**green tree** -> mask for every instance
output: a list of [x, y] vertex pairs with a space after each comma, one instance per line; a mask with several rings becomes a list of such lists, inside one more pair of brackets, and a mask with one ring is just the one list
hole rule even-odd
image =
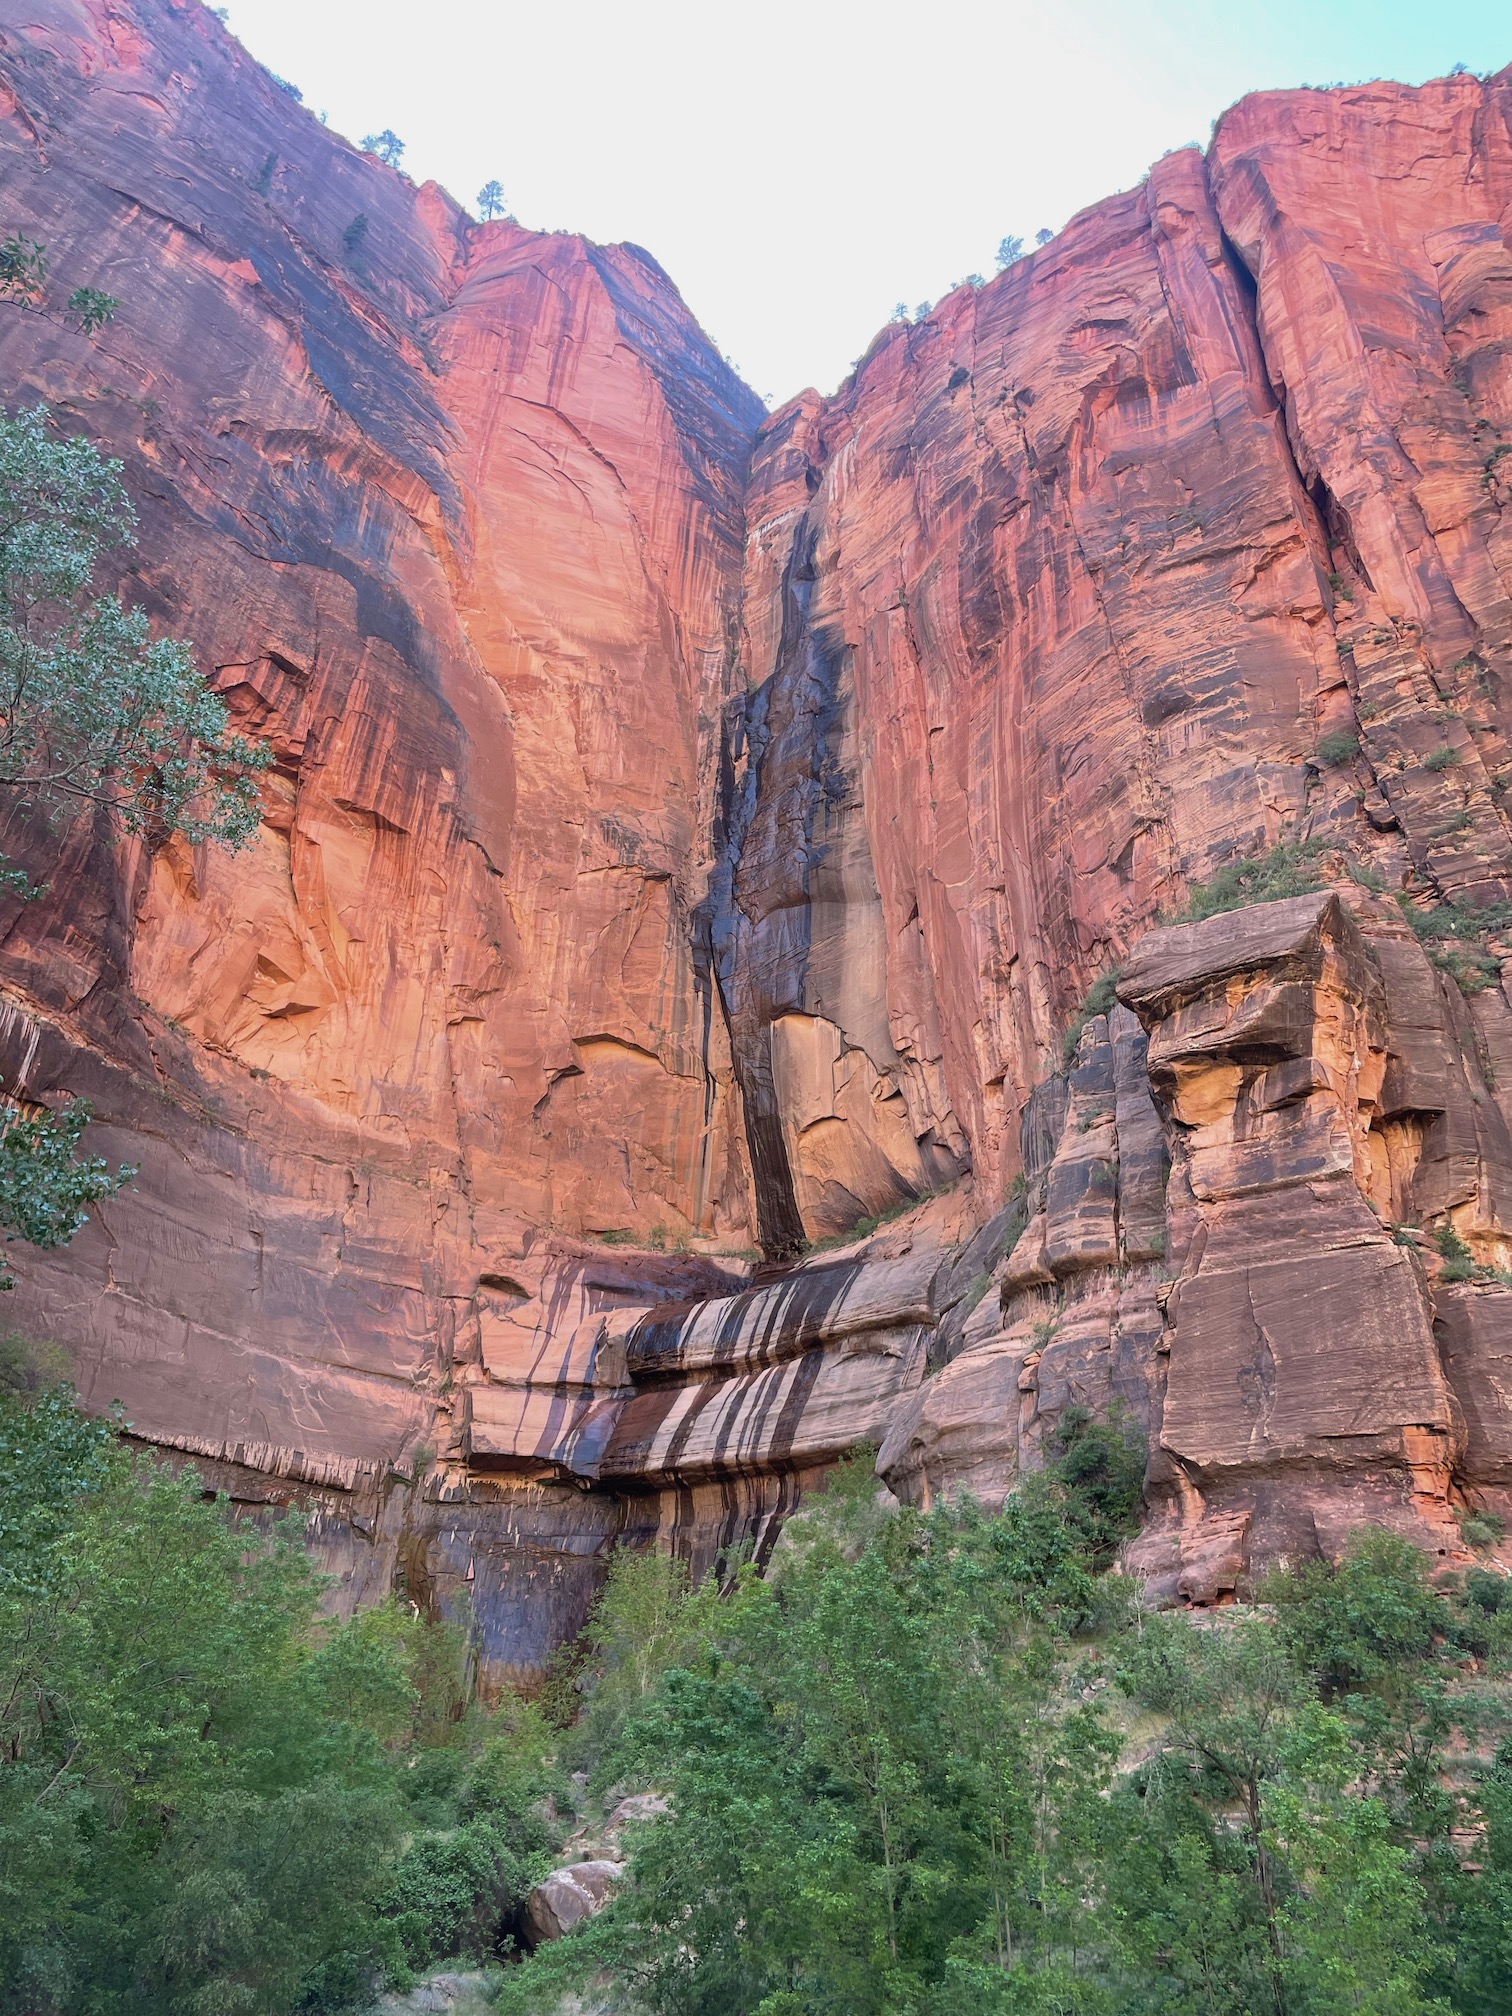
[[1498, 2016], [1512, 2005], [1512, 1742], [1504, 1742], [1487, 1768], [1480, 1773], [1474, 1791], [1473, 1816], [1478, 1823], [1477, 1868], [1471, 1873], [1455, 1862], [1445, 1884], [1444, 1923], [1454, 1951], [1448, 1979], [1453, 2006], [1467, 2016]]
[[[231, 731], [226, 707], [198, 673], [186, 644], [152, 637], [146, 616], [96, 586], [105, 551], [131, 544], [135, 522], [117, 464], [86, 440], [58, 437], [45, 406], [0, 420], [0, 799], [15, 812], [39, 811], [53, 821], [92, 810], [150, 838], [176, 831], [236, 848], [249, 840], [259, 820], [258, 777], [271, 753]], [[77, 1100], [60, 1112], [20, 1112], [12, 1102], [0, 1115], [0, 1228], [47, 1248], [66, 1243], [87, 1220], [87, 1207], [120, 1187], [135, 1172], [75, 1153], [91, 1110]], [[42, 283], [41, 249], [14, 240], [0, 250], [0, 290]], [[8, 864], [0, 874], [13, 893], [35, 894], [28, 875]], [[11, 1286], [10, 1270], [0, 1261], [0, 1286]]]
[[597, 1597], [576, 1646], [563, 1655], [563, 1673], [572, 1676], [581, 1704], [578, 1727], [569, 1747], [613, 1770], [621, 1737], [633, 1719], [642, 1712], [666, 1670], [692, 1656], [712, 1629], [718, 1608], [717, 1592], [713, 1587], [693, 1588], [685, 1563], [666, 1553], [624, 1551], [615, 1555], [607, 1582]]
[[385, 164], [397, 168], [405, 151], [405, 144], [390, 128], [365, 136], [361, 144], [364, 151], [374, 155]]
[[683, 1587], [668, 1624], [665, 1598], [601, 1610], [585, 1686], [627, 1670], [633, 1658], [615, 1647], [615, 1616], [650, 1615], [661, 1644], [681, 1661], [620, 1691], [614, 1774], [665, 1789], [673, 1809], [633, 1844], [631, 1880], [592, 1931], [517, 1972], [503, 2006], [534, 2009], [579, 1971], [607, 1966], [641, 2006], [668, 2016], [879, 2016], [972, 2009], [1106, 2011], [1102, 1930], [1087, 1902], [1099, 1891], [1109, 1783], [1119, 1747], [1097, 1704], [1066, 1692], [1071, 1633], [1122, 1614], [1123, 1598], [1093, 1567], [1126, 1521], [1130, 1446], [1121, 1431], [1073, 1420], [1052, 1463], [992, 1516], [969, 1504], [921, 1514], [879, 1511], [869, 1460], [843, 1467], [832, 1489], [793, 1523], [766, 1582], [746, 1568], [723, 1603]]
[[501, 183], [496, 179], [490, 179], [481, 189], [477, 198], [478, 211], [481, 218], [488, 221], [508, 215], [506, 201]]
[[1409, 1850], [1394, 1838], [1390, 1815], [1379, 1799], [1360, 1795], [1356, 1782], [1358, 1757], [1343, 1718], [1313, 1703], [1289, 1735], [1285, 1771], [1268, 1793], [1268, 1823], [1272, 1840], [1289, 1871], [1291, 1890], [1280, 1911], [1283, 1973], [1291, 2006], [1312, 2016], [1429, 2016], [1430, 2011], [1447, 2012], [1447, 2004], [1430, 1995], [1425, 1985], [1438, 1957], [1423, 1888], [1416, 1879]]
[[[265, 1538], [232, 1522], [190, 1469], [175, 1473], [129, 1453], [107, 1424], [86, 1420], [65, 1388], [0, 1401], [0, 2010], [105, 2016], [129, 2012], [287, 2012], [311, 1971], [356, 1955], [378, 1965], [385, 1945], [376, 1899], [398, 1849], [401, 1808], [380, 1735], [395, 1711], [380, 1682], [355, 1712], [328, 1683], [349, 1628], [321, 1627], [315, 1611], [319, 1585], [294, 1534]], [[386, 1690], [408, 1696], [404, 1675], [388, 1677]]]
[[1284, 1741], [1306, 1697], [1305, 1687], [1273, 1629], [1261, 1619], [1243, 1618], [1208, 1629], [1196, 1629], [1183, 1615], [1153, 1619], [1127, 1655], [1121, 1677], [1129, 1692], [1166, 1718], [1173, 1748], [1195, 1769], [1215, 1810], [1236, 1812], [1247, 1868], [1256, 1888], [1268, 1950], [1271, 1991], [1278, 2016], [1287, 2010], [1280, 1918], [1283, 1876], [1278, 1868], [1266, 1812], [1267, 1789], [1280, 1770]]
[[94, 587], [104, 550], [131, 545], [136, 521], [121, 480], [121, 467], [84, 439], [57, 437], [45, 406], [0, 419], [0, 781], [13, 805], [66, 813], [100, 805], [116, 815], [128, 831], [244, 845], [259, 823], [258, 775], [272, 761], [268, 750], [231, 732], [226, 707], [196, 670], [188, 647], [174, 639], [152, 639], [146, 615]]

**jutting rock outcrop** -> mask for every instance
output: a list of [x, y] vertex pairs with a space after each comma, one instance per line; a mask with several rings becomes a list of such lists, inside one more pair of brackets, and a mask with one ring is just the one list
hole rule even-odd
[[[274, 759], [258, 843], [241, 855], [9, 820], [0, 844], [49, 885], [44, 901], [0, 908], [0, 1074], [10, 1097], [90, 1096], [97, 1147], [142, 1169], [69, 1249], [26, 1256], [12, 1318], [67, 1345], [83, 1392], [256, 1507], [299, 1497], [352, 1602], [402, 1579], [417, 1600], [470, 1605], [495, 1672], [528, 1674], [579, 1621], [612, 1544], [675, 1544], [700, 1566], [769, 1544], [803, 1489], [861, 1441], [900, 1497], [1005, 1492], [1073, 1407], [1121, 1406], [1149, 1437], [1149, 1519], [1132, 1559], [1164, 1598], [1218, 1601], [1277, 1555], [1337, 1548], [1352, 1522], [1380, 1517], [1453, 1556], [1457, 1506], [1512, 1507], [1512, 1010], [1500, 969], [1512, 891], [1512, 76], [1261, 95], [991, 282], [882, 332], [839, 393], [763, 414], [647, 253], [470, 218], [332, 135], [254, 64], [198, 0], [0, 0], [0, 225], [46, 242], [57, 280], [119, 299], [98, 336], [0, 301], [2, 391], [121, 456], [143, 527], [126, 593], [179, 635]], [[1170, 923], [1278, 844], [1299, 895]]]

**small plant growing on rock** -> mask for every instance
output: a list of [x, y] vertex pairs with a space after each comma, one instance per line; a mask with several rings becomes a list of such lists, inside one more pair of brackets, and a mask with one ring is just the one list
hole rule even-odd
[[25, 307], [39, 307], [44, 297], [49, 268], [48, 256], [44, 245], [23, 235], [14, 235], [0, 242], [0, 297]]
[[[46, 305], [50, 263], [46, 245], [22, 235], [14, 235], [0, 243], [0, 301], [59, 319]], [[63, 316], [86, 335], [92, 335], [112, 319], [118, 304], [116, 298], [93, 287], [78, 287], [69, 296]]]
[[1438, 747], [1424, 758], [1423, 766], [1427, 771], [1440, 772], [1448, 768], [1457, 766], [1461, 761], [1460, 752], [1446, 744]]
[[1088, 991], [1064, 1036], [1062, 1047], [1063, 1062], [1068, 1068], [1073, 1061], [1087, 1023], [1095, 1016], [1108, 1014], [1117, 1004], [1116, 988], [1123, 968], [1119, 965], [1111, 968], [1097, 979]]
[[91, 336], [113, 319], [118, 303], [117, 298], [96, 289], [81, 286], [70, 295], [66, 311], [83, 334]]
[[1475, 1272], [1473, 1255], [1451, 1221], [1447, 1220], [1435, 1230], [1435, 1246], [1444, 1262], [1439, 1279], [1446, 1283], [1456, 1283], [1473, 1279]]
[[1346, 731], [1335, 731], [1323, 736], [1318, 743], [1316, 753], [1318, 762], [1325, 767], [1336, 767], [1352, 760], [1359, 752], [1360, 743], [1357, 737]]
[[1461, 1533], [1466, 1545], [1478, 1552], [1489, 1551], [1504, 1538], [1506, 1529], [1504, 1520], [1492, 1513], [1469, 1511], [1461, 1511], [1458, 1515]]
[[1463, 993], [1470, 996], [1500, 983], [1501, 961], [1488, 948], [1487, 939], [1512, 923], [1512, 904], [1494, 904], [1476, 908], [1456, 903], [1444, 903], [1422, 911], [1400, 897], [1404, 913], [1417, 936], [1425, 942], [1431, 962], [1454, 978]]

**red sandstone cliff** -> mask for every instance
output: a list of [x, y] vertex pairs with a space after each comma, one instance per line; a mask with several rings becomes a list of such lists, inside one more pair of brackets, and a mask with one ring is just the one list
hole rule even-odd
[[[1253, 1552], [1325, 1544], [1355, 1516], [1400, 1516], [1449, 1541], [1452, 1497], [1512, 1485], [1512, 1296], [1492, 1282], [1441, 1283], [1428, 1234], [1451, 1221], [1486, 1266], [1512, 1261], [1512, 1008], [1496, 986], [1464, 1000], [1386, 901], [1357, 889], [1283, 919], [1216, 920], [1191, 948], [1148, 931], [1227, 861], [1309, 836], [1423, 901], [1512, 895], [1512, 840], [1500, 790], [1512, 764], [1512, 78], [1264, 96], [996, 280], [880, 336], [841, 393], [762, 417], [645, 253], [471, 223], [444, 197], [352, 152], [282, 94], [194, 0], [0, 3], [4, 225], [47, 240], [57, 273], [123, 304], [98, 341], [0, 305], [7, 404], [41, 398], [122, 458], [144, 522], [135, 596], [181, 635], [279, 761], [252, 851], [116, 849], [105, 831], [3, 836], [53, 884], [49, 902], [0, 912], [6, 1085], [92, 1095], [101, 1145], [144, 1171], [66, 1253], [28, 1256], [15, 1315], [69, 1343], [91, 1399], [123, 1398], [142, 1435], [218, 1460], [245, 1493], [319, 1486], [326, 1542], [359, 1589], [406, 1562], [443, 1593], [466, 1582], [500, 1656], [527, 1664], [580, 1609], [595, 1554], [612, 1534], [676, 1533], [701, 1550], [769, 1532], [806, 1474], [867, 1435], [897, 1490], [1001, 1489], [1067, 1401], [1125, 1400], [1152, 1434], [1150, 1572], [1191, 1596], [1232, 1588]], [[860, 1253], [742, 1295], [736, 1251], [756, 1237], [775, 1255], [950, 1182], [950, 1198]], [[1090, 1024], [1068, 1080], [1060, 1038], [1090, 982], [1127, 959], [1123, 1008]]]
[[[721, 1034], [696, 983], [687, 916], [702, 894], [709, 775], [732, 670], [741, 477], [759, 406], [713, 353], [646, 255], [467, 222], [447, 199], [355, 154], [289, 101], [198, 6], [123, 8], [58, 0], [8, 24], [7, 215], [46, 239], [57, 272], [119, 296], [117, 319], [96, 343], [13, 308], [0, 315], [0, 363], [11, 403], [42, 397], [124, 459], [145, 520], [139, 594], [156, 618], [189, 634], [220, 689], [280, 758], [258, 847], [238, 857], [180, 846], [115, 859], [75, 832], [46, 911], [9, 906], [7, 983], [49, 1026], [46, 1070], [97, 1087], [122, 1153], [138, 1129], [167, 1140], [103, 1236], [31, 1274], [40, 1308], [64, 1307], [117, 1362], [106, 1375], [136, 1410], [171, 1404], [189, 1436], [213, 1435], [249, 1348], [266, 1360], [228, 1437], [332, 1459], [392, 1456], [418, 1380], [448, 1357], [491, 1263], [519, 1255], [530, 1228], [744, 1230], [744, 1191]], [[337, 1428], [297, 1396], [311, 1358], [321, 1364]]]

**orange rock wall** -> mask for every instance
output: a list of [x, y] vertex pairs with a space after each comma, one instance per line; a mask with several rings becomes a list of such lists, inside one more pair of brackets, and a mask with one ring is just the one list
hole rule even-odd
[[[70, 1345], [84, 1392], [254, 1501], [304, 1490], [353, 1600], [398, 1573], [444, 1602], [468, 1591], [496, 1669], [528, 1671], [581, 1615], [604, 1547], [660, 1533], [705, 1562], [736, 1540], [766, 1546], [804, 1480], [858, 1436], [882, 1437], [900, 1490], [1002, 1483], [1070, 1401], [1123, 1396], [1150, 1426], [1172, 1588], [1222, 1592], [1270, 1515], [1229, 1445], [1243, 1423], [1214, 1400], [1241, 1270], [1203, 1256], [1255, 1127], [1280, 1140], [1296, 1097], [1351, 1154], [1345, 1229], [1412, 1310], [1414, 1374], [1372, 1453], [1445, 1514], [1456, 1471], [1503, 1488], [1508, 1297], [1483, 1281], [1431, 1300], [1432, 1257], [1402, 1260], [1371, 1212], [1449, 1216], [1487, 1263], [1511, 1252], [1503, 1116], [1512, 1113], [1512, 1001], [1494, 987], [1461, 1004], [1387, 906], [1344, 962], [1361, 1001], [1384, 972], [1386, 1078], [1363, 1093], [1340, 1067], [1332, 980], [1270, 1061], [1240, 1055], [1207, 1166], [1185, 1150], [1182, 1098], [1150, 1075], [1164, 1009], [1094, 1018], [1067, 1080], [1061, 1042], [1087, 988], [1226, 862], [1307, 835], [1441, 898], [1512, 896], [1505, 785], [1512, 762], [1512, 77], [1261, 96], [1004, 274], [880, 335], [846, 386], [764, 417], [646, 253], [470, 219], [332, 136], [253, 64], [196, 0], [0, 0], [0, 223], [47, 241], [59, 296], [88, 284], [122, 304], [97, 339], [0, 302], [0, 371], [8, 406], [39, 400], [123, 459], [143, 529], [124, 589], [196, 650], [242, 723], [276, 751], [258, 843], [242, 855], [10, 824], [0, 844], [51, 884], [46, 902], [0, 907], [0, 1074], [9, 1091], [93, 1097], [98, 1147], [143, 1171], [66, 1252], [27, 1255], [12, 1317]], [[775, 1255], [952, 1184], [951, 1196], [834, 1270], [746, 1285], [750, 1244]], [[1275, 1463], [1338, 1457], [1304, 1379]], [[1246, 1184], [1300, 1198], [1301, 1162]]]
[[[921, 323], [887, 328], [835, 400], [796, 400], [759, 437], [747, 503], [745, 650], [765, 771], [736, 880], [741, 903], [728, 987], [751, 1048], [774, 1013], [834, 1025], [830, 1140], [809, 1138], [823, 1102], [808, 1081], [785, 1098], [763, 1193], [768, 1233], [836, 1228], [887, 1195], [875, 1164], [893, 1134], [971, 1167], [994, 1196], [1019, 1167], [1019, 1116], [1082, 992], [1190, 882], [1283, 837], [1336, 835], [1376, 858], [1394, 884], [1411, 865], [1447, 894], [1505, 895], [1512, 865], [1500, 787], [1508, 774], [1512, 566], [1512, 75], [1254, 98], [1221, 121], [1209, 160], [1190, 149], [1163, 159], [1140, 189], [1095, 207], [983, 289], [960, 288]], [[1359, 738], [1360, 758], [1330, 767], [1316, 758], [1325, 735]], [[888, 1103], [907, 1108], [906, 1128], [887, 1127]], [[865, 1112], [851, 1087], [873, 1078]]]
[[718, 724], [734, 672], [742, 478], [760, 406], [713, 352], [649, 256], [467, 221], [448, 199], [354, 153], [284, 95], [199, 5], [50, 0], [4, 22], [6, 218], [46, 241], [60, 289], [97, 284], [120, 299], [117, 317], [94, 343], [41, 315], [0, 308], [0, 364], [10, 405], [41, 398], [124, 460], [143, 528], [131, 590], [164, 626], [186, 634], [247, 727], [271, 740], [280, 760], [255, 848], [111, 852], [83, 833], [7, 837], [53, 884], [46, 906], [7, 905], [3, 929], [7, 995], [45, 1036], [31, 1086], [94, 1090], [103, 1149], [142, 1163], [142, 1177], [74, 1248], [28, 1267], [27, 1311], [77, 1344], [90, 1398], [122, 1397], [148, 1434], [332, 1475], [392, 1461], [425, 1435], [452, 1359], [478, 1356], [479, 1279], [517, 1264], [540, 1230], [747, 1234], [744, 1160], [722, 1026], [695, 971], [689, 917], [703, 890]]

